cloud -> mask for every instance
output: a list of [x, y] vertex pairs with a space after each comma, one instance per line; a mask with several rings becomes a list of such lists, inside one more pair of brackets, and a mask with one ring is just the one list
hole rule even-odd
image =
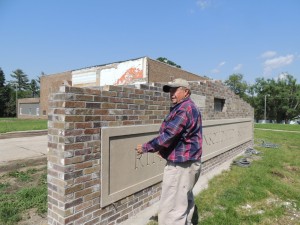
[[288, 75], [288, 73], [284, 72], [280, 74], [279, 75], [277, 78], [277, 80], [286, 80]]
[[294, 55], [290, 54], [285, 56], [281, 56], [274, 58], [265, 60], [264, 64], [263, 62], [264, 70], [264, 74], [268, 74], [272, 72], [272, 70], [282, 67], [283, 67], [290, 64], [294, 61], [295, 57]]
[[261, 58], [271, 58], [275, 56], [276, 55], [278, 54], [274, 51], [267, 51], [261, 54]]
[[222, 62], [220, 62], [218, 66], [221, 67], [225, 65], [227, 63], [224, 61]]
[[241, 69], [243, 65], [241, 64], [236, 65], [233, 69], [233, 71], [237, 71], [241, 70]]
[[210, 71], [212, 72], [210, 73], [216, 74], [220, 73], [220, 70], [218, 69], [214, 69]]
[[226, 64], [226, 61], [223, 61], [219, 63], [217, 67], [217, 68], [212, 69], [211, 72], [215, 74], [220, 73], [220, 68]]
[[211, 0], [197, 0], [196, 3], [199, 7], [203, 10], [207, 8], [211, 5]]

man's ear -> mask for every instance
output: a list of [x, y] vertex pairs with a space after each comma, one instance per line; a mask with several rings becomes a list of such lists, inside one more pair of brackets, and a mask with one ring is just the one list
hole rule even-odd
[[190, 90], [189, 89], [185, 89], [185, 97], [188, 97], [190, 94]]

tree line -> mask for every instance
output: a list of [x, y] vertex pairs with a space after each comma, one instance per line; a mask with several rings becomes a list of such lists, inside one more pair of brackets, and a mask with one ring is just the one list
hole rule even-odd
[[7, 82], [6, 81], [5, 75], [3, 71], [0, 66], [0, 117], [15, 117], [16, 115], [17, 104], [16, 103], [17, 99], [22, 98], [32, 98], [39, 97], [40, 93], [40, 79], [32, 79], [29, 82], [28, 75], [24, 73], [20, 68], [14, 71], [10, 75], [13, 79]]
[[250, 85], [243, 78], [243, 74], [234, 74], [230, 75], [228, 79], [224, 82], [227, 86], [231, 88], [233, 92], [240, 96], [240, 97], [251, 105], [254, 109], [255, 119], [258, 120], [270, 120], [274, 122], [280, 123], [284, 121], [285, 123], [296, 118], [300, 120], [300, 84], [297, 84], [297, 80], [291, 75], [287, 73], [281, 75], [278, 79], [274, 79], [257, 78], [254, 84]]

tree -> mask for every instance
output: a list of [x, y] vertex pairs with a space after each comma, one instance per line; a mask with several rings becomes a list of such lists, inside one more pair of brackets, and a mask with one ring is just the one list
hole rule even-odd
[[14, 81], [11, 81], [11, 83], [13, 86], [17, 86], [18, 90], [18, 91], [27, 90], [28, 90], [29, 84], [28, 76], [20, 69], [18, 69], [12, 72], [11, 77], [15, 79]]
[[0, 68], [0, 88], [3, 88], [5, 85], [5, 75], [1, 67]]
[[178, 68], [182, 68], [180, 67], [182, 66], [178, 65], [172, 61], [167, 59], [168, 58], [162, 57], [158, 57], [160, 58], [155, 59], [161, 62], [165, 63]]
[[8, 103], [9, 98], [7, 89], [5, 85], [5, 75], [2, 69], [0, 67], [0, 107], [1, 105], [0, 110], [0, 117], [2, 117], [6, 116], [5, 113], [5, 105], [7, 101]]
[[248, 84], [243, 79], [243, 75], [241, 74], [233, 74], [229, 76], [228, 80], [225, 80], [225, 85], [227, 85], [235, 94], [239, 95], [242, 99], [247, 100], [248, 100], [247, 96], [246, 95], [246, 91], [248, 87]]
[[255, 100], [254, 95], [254, 90], [252, 86], [247, 84], [247, 83], [243, 78], [243, 74], [231, 74], [228, 79], [224, 81], [225, 85], [227, 86], [236, 94], [242, 99], [247, 102], [253, 107], [255, 108], [254, 106]]
[[286, 74], [279, 79], [273, 79], [257, 78], [254, 85], [248, 85], [243, 79], [243, 74], [233, 74], [229, 76], [229, 79], [224, 82], [232, 91], [240, 96], [244, 100], [250, 104], [254, 109], [254, 115], [256, 119], [265, 119], [265, 112], [267, 119], [272, 120], [279, 122], [285, 121], [286, 123], [300, 114], [300, 85], [296, 83], [296, 79], [292, 75]]
[[1, 95], [4, 99], [3, 104], [2, 102], [0, 103], [4, 105], [2, 105], [1, 110], [2, 115], [0, 115], [2, 117], [15, 117], [16, 115], [16, 95], [14, 90], [11, 86], [11, 84], [7, 84], [9, 85], [5, 85], [4, 90], [1, 94], [0, 97]]
[[[256, 85], [255, 83], [254, 88], [256, 95], [256, 100], [255, 109], [256, 113], [255, 115], [257, 119], [264, 118], [265, 108], [266, 106], [266, 114], [268, 119], [277, 121], [278, 122], [284, 121], [287, 122], [300, 114], [300, 85], [296, 83], [296, 79], [292, 75], [286, 74], [287, 75], [283, 78], [275, 80], [276, 79], [268, 79], [260, 78], [256, 79]], [[264, 104], [266, 99], [266, 105]]]
[[[283, 120], [287, 121], [292, 119], [297, 116], [300, 115], [300, 85], [296, 83], [296, 79], [292, 76], [288, 74], [283, 78], [278, 80], [277, 84], [278, 86], [278, 95], [273, 98], [278, 98], [277, 102], [279, 107], [276, 116], [276, 120], [278, 121]], [[272, 96], [269, 97], [272, 98]]]
[[34, 79], [32, 79], [30, 83], [29, 88], [32, 93], [32, 97], [35, 98], [33, 97], [39, 96], [39, 86], [36, 80]]

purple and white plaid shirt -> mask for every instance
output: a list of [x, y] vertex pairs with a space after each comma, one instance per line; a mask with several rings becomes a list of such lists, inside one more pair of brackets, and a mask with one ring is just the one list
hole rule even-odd
[[144, 153], [149, 152], [155, 152], [159, 151], [159, 154], [168, 161], [177, 162], [196, 161], [201, 159], [202, 151], [202, 121], [201, 114], [197, 107], [189, 97], [184, 99], [179, 103], [172, 107], [171, 106], [170, 112], [164, 120], [161, 126], [158, 136], [147, 143], [143, 144], [142, 148]]

